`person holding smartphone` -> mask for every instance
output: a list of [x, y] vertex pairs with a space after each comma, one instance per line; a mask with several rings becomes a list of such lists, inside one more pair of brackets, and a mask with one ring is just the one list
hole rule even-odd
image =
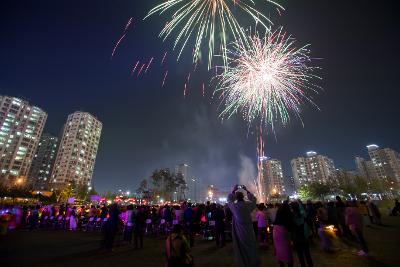
[[[228, 206], [232, 213], [232, 232], [235, 261], [235, 266], [240, 267], [258, 267], [260, 264], [258, 253], [257, 244], [251, 217], [251, 213], [256, 207], [256, 197], [250, 192], [249, 192], [245, 186], [241, 186], [235, 185], [232, 192], [228, 197]], [[245, 201], [243, 191], [246, 192], [249, 201]]]

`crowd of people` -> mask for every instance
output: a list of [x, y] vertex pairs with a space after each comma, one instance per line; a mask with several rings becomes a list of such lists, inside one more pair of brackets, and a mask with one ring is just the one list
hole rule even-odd
[[[244, 186], [235, 186], [228, 198], [228, 203], [224, 205], [208, 202], [204, 204], [193, 204], [185, 202], [172, 205], [133, 205], [121, 206], [116, 204], [106, 205], [90, 205], [76, 206], [69, 204], [59, 205], [3, 206], [0, 213], [2, 233], [21, 227], [33, 231], [40, 228], [63, 229], [74, 231], [101, 231], [104, 237], [101, 246], [105, 250], [112, 251], [116, 235], [121, 231], [124, 243], [133, 245], [137, 249], [143, 249], [145, 236], [166, 235], [165, 252], [168, 266], [192, 266], [194, 261], [190, 251], [195, 245], [196, 236], [201, 236], [205, 239], [214, 240], [217, 247], [224, 247], [228, 238], [232, 240], [236, 266], [260, 266], [258, 252], [259, 248], [267, 248], [273, 244], [276, 259], [280, 266], [293, 266], [294, 262], [293, 254], [296, 253], [301, 266], [313, 266], [313, 260], [310, 251], [310, 244], [319, 240], [323, 250], [330, 252], [336, 251], [333, 237], [354, 240], [358, 246], [357, 256], [365, 256], [369, 253], [367, 242], [364, 237], [363, 227], [373, 224], [382, 225], [380, 212], [373, 201], [343, 201], [340, 197], [336, 197], [336, 201], [318, 202], [286, 201], [274, 204], [257, 204], [254, 195]], [[394, 211], [399, 207], [397, 199]]]

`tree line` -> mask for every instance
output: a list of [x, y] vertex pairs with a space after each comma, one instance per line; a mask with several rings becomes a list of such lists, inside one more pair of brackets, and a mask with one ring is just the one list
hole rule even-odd
[[361, 198], [363, 193], [370, 194], [380, 194], [384, 197], [389, 198], [395, 198], [399, 191], [399, 182], [395, 179], [367, 179], [359, 175], [355, 176], [346, 173], [339, 176], [335, 179], [324, 183], [313, 182], [307, 185], [301, 186], [298, 190], [298, 194], [301, 199], [317, 199], [324, 200], [326, 196], [333, 195], [350, 196], [354, 198]]

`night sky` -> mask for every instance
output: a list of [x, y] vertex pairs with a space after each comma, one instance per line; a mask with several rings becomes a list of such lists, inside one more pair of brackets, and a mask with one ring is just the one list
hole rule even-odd
[[[170, 42], [163, 43], [157, 36], [167, 18], [155, 16], [142, 22], [147, 11], [159, 1], [151, 0], [108, 1], [102, 0], [35, 1], [1, 0], [0, 8], [0, 94], [21, 97], [44, 109], [49, 115], [45, 131], [58, 135], [67, 115], [78, 110], [90, 112], [103, 122], [103, 132], [97, 158], [93, 182], [98, 191], [125, 189], [134, 190], [141, 179], [149, 177], [153, 169], [167, 167], [173, 169], [175, 165], [184, 162], [192, 166], [192, 174], [219, 187], [226, 187], [236, 183], [248, 158], [256, 163], [255, 135], [238, 116], [222, 123], [218, 116], [218, 99], [212, 99], [213, 85], [208, 86], [210, 78], [205, 61], [189, 82], [188, 95], [184, 99], [183, 90], [186, 77], [191, 67], [190, 48], [178, 64]], [[294, 118], [288, 126], [276, 128], [276, 135], [270, 134], [266, 142], [266, 154], [283, 161], [285, 177], [291, 175], [290, 159], [302, 155], [310, 149], [333, 158], [336, 167], [355, 169], [353, 160], [355, 155], [367, 156], [365, 145], [373, 143], [400, 151], [399, 132], [398, 52], [399, 25], [395, 1], [349, 1], [293, 0], [282, 2], [286, 9], [281, 16], [271, 13], [276, 26], [281, 25], [298, 40], [298, 45], [310, 43], [313, 57], [322, 59], [313, 62], [322, 68], [318, 73], [324, 80], [318, 84], [325, 88], [317, 95], [311, 95], [321, 110], [308, 106], [304, 107], [302, 114], [304, 126]], [[152, 68], [139, 78], [130, 76], [130, 70], [137, 61], [146, 62], [155, 57]], [[112, 50], [130, 17], [133, 17], [133, 24], [111, 61]], [[165, 51], [169, 51], [166, 65], [161, 66], [160, 61]], [[166, 86], [160, 88], [165, 70], [169, 71]], [[202, 96], [201, 87], [203, 80], [207, 85], [205, 98]]]

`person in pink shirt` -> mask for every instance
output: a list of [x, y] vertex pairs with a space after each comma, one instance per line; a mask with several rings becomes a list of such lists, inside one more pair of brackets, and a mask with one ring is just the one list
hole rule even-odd
[[258, 230], [258, 240], [260, 244], [266, 246], [267, 244], [267, 237], [266, 233], [267, 225], [267, 215], [265, 209], [265, 205], [262, 203], [258, 205], [258, 209], [256, 215]]
[[365, 240], [363, 234], [363, 220], [362, 216], [359, 211], [356, 201], [355, 200], [351, 202], [350, 202], [348, 207], [346, 208], [345, 213], [345, 220], [346, 224], [349, 228], [354, 236], [356, 237], [360, 247], [360, 249], [357, 254], [357, 255], [362, 256], [367, 256], [368, 250], [368, 248]]

